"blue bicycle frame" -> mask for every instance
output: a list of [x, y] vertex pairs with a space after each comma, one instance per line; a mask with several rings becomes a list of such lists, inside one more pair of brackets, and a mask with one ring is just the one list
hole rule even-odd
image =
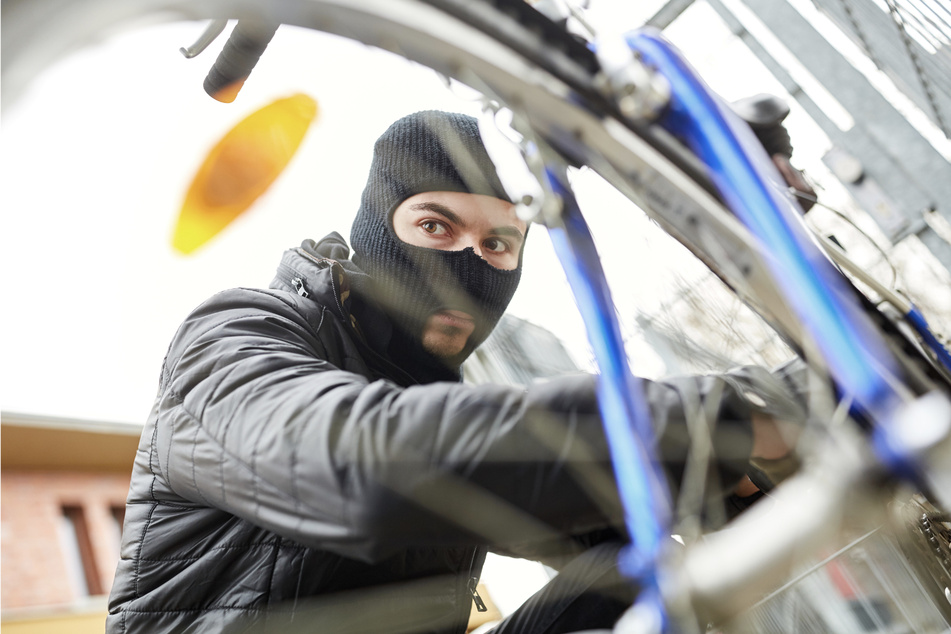
[[[853, 399], [854, 407], [874, 423], [872, 442], [880, 461], [895, 473], [918, 481], [913, 459], [897, 439], [894, 426], [898, 409], [913, 396], [901, 392], [898, 365], [856, 301], [853, 291], [809, 235], [782, 180], [751, 130], [707, 87], [669, 42], [653, 30], [640, 30], [626, 37], [629, 47], [671, 83], [671, 102], [658, 123], [688, 146], [706, 166], [726, 205], [764, 247], [773, 278], [780, 281], [782, 294], [798, 316], [813, 346], [825, 361], [838, 390]], [[654, 447], [656, 442], [639, 384], [630, 371], [614, 309], [595, 247], [563, 173], [548, 169], [549, 189], [560, 197], [563, 205], [563, 226], [550, 228], [553, 242], [579, 304], [601, 373], [600, 403], [632, 547], [621, 556], [621, 570], [642, 588], [637, 606], [665, 630], [668, 626], [657, 570], [663, 544], [669, 535], [672, 505]], [[938, 343], [937, 356], [948, 353]], [[915, 325], [930, 333], [926, 324], [919, 323]]]

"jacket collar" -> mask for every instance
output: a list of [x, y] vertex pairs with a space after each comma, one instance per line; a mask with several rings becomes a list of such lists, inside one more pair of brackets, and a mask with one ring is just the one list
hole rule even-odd
[[448, 368], [437, 362], [417, 346], [412, 346], [396, 333], [389, 318], [363, 290], [368, 288], [369, 277], [349, 259], [350, 248], [340, 234], [334, 232], [319, 241], [304, 240], [301, 246], [287, 250], [283, 255], [270, 288], [296, 293], [330, 309], [345, 324], [349, 325], [358, 339], [388, 363], [399, 368], [401, 374], [415, 378], [407, 380], [392, 377], [400, 383], [426, 383], [438, 380], [449, 381], [461, 381], [461, 370]]
[[353, 287], [360, 288], [368, 276], [349, 259], [350, 249], [340, 233], [334, 232], [319, 241], [306, 239], [297, 247], [285, 250], [270, 288], [296, 293], [330, 309], [342, 321], [350, 325], [374, 349], [385, 350], [392, 332], [388, 319], [378, 310], [357, 298]]

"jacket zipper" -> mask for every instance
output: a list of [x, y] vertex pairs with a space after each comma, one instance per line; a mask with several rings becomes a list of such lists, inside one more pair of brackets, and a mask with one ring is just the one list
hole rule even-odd
[[299, 295], [304, 298], [308, 298], [309, 294], [306, 290], [303, 283], [302, 279], [300, 277], [296, 277], [291, 280], [292, 284], [298, 294]]
[[485, 603], [479, 594], [477, 589], [479, 578], [472, 574], [476, 557], [478, 552], [478, 548], [473, 550], [473, 551], [469, 566], [467, 588], [471, 595], [475, 606], [478, 612], [486, 612], [488, 609]]
[[329, 262], [331, 270], [330, 274], [334, 298], [340, 315], [343, 316], [345, 312], [341, 303], [334, 275], [333, 266], [340, 266], [338, 262], [330, 258], [322, 258], [315, 257], [302, 248], [298, 247], [295, 251], [302, 256], [318, 265], [319, 265]]
[[472, 596], [475, 605], [478, 612], [486, 612], [488, 608], [479, 594], [477, 590], [478, 581], [478, 577], [475, 576], [471, 576], [468, 583], [468, 588]]
[[[364, 343], [361, 335], [350, 325], [357, 336], [355, 340], [379, 362], [388, 367], [393, 373], [403, 377], [404, 384], [419, 385], [417, 380]], [[318, 265], [323, 265], [330, 261], [331, 268], [335, 265], [339, 266], [339, 263], [329, 258], [319, 258], [312, 255], [302, 248], [297, 248], [296, 252], [303, 257]], [[302, 279], [298, 277], [294, 277], [291, 282], [297, 292], [304, 297], [308, 297], [309, 295], [304, 287]], [[343, 308], [340, 304], [336, 291], [336, 285], [334, 285], [334, 298], [341, 315], [345, 314]], [[333, 273], [331, 270], [331, 280], [333, 284]]]

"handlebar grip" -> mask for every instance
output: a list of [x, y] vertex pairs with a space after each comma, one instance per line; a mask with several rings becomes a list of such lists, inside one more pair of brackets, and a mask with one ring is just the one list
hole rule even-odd
[[220, 102], [229, 103], [233, 102], [248, 76], [273, 37], [280, 24], [257, 20], [239, 20], [225, 45], [205, 79], [203, 86], [207, 94]]

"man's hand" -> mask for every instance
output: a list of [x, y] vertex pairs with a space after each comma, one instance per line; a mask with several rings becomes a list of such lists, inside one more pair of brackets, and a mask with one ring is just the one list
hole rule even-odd
[[817, 196], [815, 191], [811, 184], [807, 181], [803, 173], [792, 165], [789, 157], [783, 154], [773, 154], [771, 158], [787, 185], [795, 192], [794, 195], [804, 213], [808, 211], [814, 206]]
[[763, 413], [757, 412], [752, 415], [753, 437], [753, 445], [750, 458], [757, 459], [775, 460], [784, 458], [792, 453], [801, 432], [801, 425], [779, 420]]
[[816, 193], [801, 171], [791, 165], [790, 160], [793, 153], [793, 148], [789, 134], [783, 122], [790, 112], [788, 104], [777, 96], [768, 94], [759, 94], [731, 103], [733, 109], [751, 128], [769, 155], [785, 181], [797, 194], [797, 199], [804, 213], [808, 211], [815, 203]]
[[754, 413], [752, 417], [753, 443], [750, 459], [752, 478], [748, 473], [733, 490], [740, 497], [749, 496], [761, 490], [767, 491], [793, 474], [799, 468], [799, 461], [794, 449], [801, 430], [801, 425], [776, 419], [761, 413]]

